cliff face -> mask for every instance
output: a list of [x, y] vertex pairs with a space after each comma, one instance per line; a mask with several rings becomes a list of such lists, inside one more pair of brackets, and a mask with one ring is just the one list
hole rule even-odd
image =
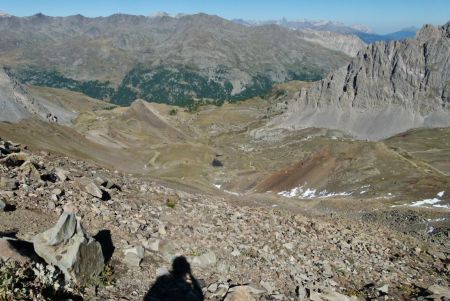
[[271, 127], [287, 128], [322, 127], [343, 130], [359, 138], [380, 139], [415, 127], [427, 127], [450, 126], [450, 22], [439, 28], [428, 25], [424, 26], [412, 40], [375, 43], [360, 51], [350, 64], [332, 73], [309, 89], [300, 91], [288, 104], [287, 111], [281, 116], [272, 121]]

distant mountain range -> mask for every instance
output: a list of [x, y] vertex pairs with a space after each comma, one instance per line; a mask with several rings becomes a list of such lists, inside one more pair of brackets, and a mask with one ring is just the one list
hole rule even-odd
[[319, 31], [327, 31], [350, 35], [356, 35], [363, 41], [366, 43], [371, 43], [379, 41], [400, 40], [414, 37], [418, 29], [414, 27], [406, 28], [396, 32], [383, 35], [373, 33], [371, 29], [363, 25], [346, 25], [340, 22], [328, 21], [319, 21], [303, 20], [291, 21], [284, 19], [278, 20], [256, 21], [251, 21], [239, 19], [232, 20], [239, 24], [247, 26], [258, 26], [272, 24], [276, 24], [287, 28], [299, 30], [309, 29]]
[[25, 17], [5, 16], [0, 18], [0, 65], [9, 66], [15, 78], [24, 83], [79, 91], [96, 98], [108, 100], [121, 105], [127, 105], [139, 98], [149, 101], [189, 106], [195, 103], [209, 102], [220, 103], [226, 100], [246, 99], [269, 91], [274, 83], [292, 80], [315, 81], [350, 61], [350, 55], [355, 55], [364, 45], [359, 39], [340, 34], [327, 34], [317, 31], [294, 31], [272, 24], [252, 27], [240, 25], [216, 16], [201, 14], [172, 17], [160, 13], [152, 17], [118, 14], [107, 17], [88, 18], [80, 15], [65, 17], [52, 17], [41, 14]]

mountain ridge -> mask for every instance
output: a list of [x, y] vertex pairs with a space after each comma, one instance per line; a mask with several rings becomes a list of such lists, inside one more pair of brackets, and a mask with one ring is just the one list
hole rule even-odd
[[344, 23], [327, 20], [318, 21], [310, 20], [295, 20], [291, 21], [284, 18], [280, 20], [254, 21], [251, 21], [239, 19], [233, 19], [234, 22], [248, 26], [258, 26], [266, 24], [276, 24], [290, 29], [301, 30], [309, 29], [321, 32], [332, 32], [350, 36], [355, 36], [361, 39], [363, 42], [368, 44], [380, 41], [401, 40], [414, 37], [418, 29], [414, 27], [408, 27], [395, 32], [384, 34], [379, 34], [375, 33], [369, 28], [363, 25], [345, 25]]
[[[38, 14], [28, 17], [10, 17], [0, 19], [0, 62], [11, 67], [22, 82], [37, 85], [74, 90], [96, 98], [111, 100], [116, 103], [127, 105], [139, 97], [148, 101], [184, 105], [197, 101], [222, 102], [227, 99], [243, 99], [265, 93], [275, 83], [293, 79], [318, 80], [331, 70], [348, 63], [349, 57], [341, 51], [332, 50], [305, 39], [296, 32], [274, 25], [248, 28], [218, 17], [204, 14], [188, 15], [175, 18], [167, 16], [152, 17], [117, 14], [106, 17], [89, 18], [79, 15], [64, 17], [53, 17]], [[331, 47], [337, 49], [339, 44]]]

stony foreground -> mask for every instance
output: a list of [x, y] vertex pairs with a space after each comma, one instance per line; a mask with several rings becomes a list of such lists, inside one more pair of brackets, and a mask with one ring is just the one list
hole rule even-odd
[[[186, 255], [192, 264], [193, 272], [203, 286], [207, 300], [427, 300], [444, 300], [450, 298], [450, 245], [422, 240], [414, 236], [400, 233], [380, 225], [339, 218], [314, 218], [292, 213], [282, 209], [247, 206], [244, 199], [239, 203], [215, 196], [185, 192], [146, 178], [103, 169], [87, 163], [44, 152], [32, 153], [17, 145], [0, 140], [0, 236], [13, 236], [30, 242], [34, 236], [54, 226], [66, 204], [73, 203], [85, 229], [102, 244], [103, 254], [107, 261], [103, 281], [73, 289], [86, 300], [141, 300], [159, 274], [170, 267], [171, 260], [177, 255]], [[7, 285], [0, 283], [0, 300], [5, 289]], [[3, 250], [0, 243], [0, 257], [5, 261]]]

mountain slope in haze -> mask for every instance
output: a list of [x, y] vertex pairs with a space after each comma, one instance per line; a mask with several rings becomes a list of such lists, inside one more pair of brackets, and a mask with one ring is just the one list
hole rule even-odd
[[30, 17], [12, 17], [0, 18], [0, 62], [12, 67], [21, 81], [36, 85], [68, 89], [84, 93], [92, 97], [111, 100], [116, 103], [126, 105], [139, 98], [149, 101], [184, 105], [188, 105], [194, 101], [205, 101], [221, 102], [227, 99], [244, 99], [267, 92], [274, 83], [294, 79], [313, 81], [322, 78], [330, 71], [347, 63], [350, 59], [344, 52], [328, 49], [306, 39], [299, 33], [274, 25], [251, 27], [242, 26], [218, 17], [204, 14], [190, 15], [175, 18], [164, 16], [149, 17], [118, 14], [107, 17], [89, 18], [80, 15], [65, 17], [51, 17], [38, 14]]
[[26, 118], [36, 117], [50, 121], [66, 123], [70, 121], [75, 115], [62, 107], [61, 107], [43, 99], [36, 97], [24, 86], [11, 77], [8, 70], [0, 66], [0, 121], [17, 122]]
[[362, 40], [366, 43], [373, 43], [379, 41], [405, 40], [406, 39], [413, 38], [416, 36], [418, 29], [414, 27], [410, 27], [401, 30], [383, 35], [376, 34], [372, 33], [360, 32], [355, 32], [354, 34], [356, 35]]
[[437, 127], [450, 125], [450, 22], [439, 28], [430, 25], [424, 26], [414, 40], [383, 42], [376, 43], [359, 52], [358, 56], [347, 66], [341, 68], [307, 90], [302, 90], [289, 104], [286, 112], [272, 121], [271, 126], [285, 128], [322, 127], [343, 130], [359, 138], [377, 139], [390, 136], [417, 127]]
[[366, 45], [362, 40], [355, 35], [347, 35], [333, 32], [329, 31], [319, 31], [308, 29], [303, 30], [297, 30], [297, 33], [305, 40], [319, 44], [324, 47], [338, 51], [341, 51], [352, 57], [356, 56], [359, 50], [363, 49]]
[[339, 22], [327, 21], [328, 20], [321, 21], [301, 20], [291, 21], [284, 19], [279, 20], [257, 21], [249, 21], [238, 19], [233, 21], [239, 24], [250, 26], [255, 26], [271, 24], [276, 24], [287, 28], [299, 30], [308, 30], [331, 32], [341, 34], [345, 36], [352, 35], [357, 37], [365, 43], [373, 43], [379, 41], [402, 40], [409, 38], [413, 38], [416, 34], [418, 28], [412, 27], [406, 28], [399, 31], [383, 35], [374, 33], [368, 28], [362, 25], [357, 25], [349, 26]]

